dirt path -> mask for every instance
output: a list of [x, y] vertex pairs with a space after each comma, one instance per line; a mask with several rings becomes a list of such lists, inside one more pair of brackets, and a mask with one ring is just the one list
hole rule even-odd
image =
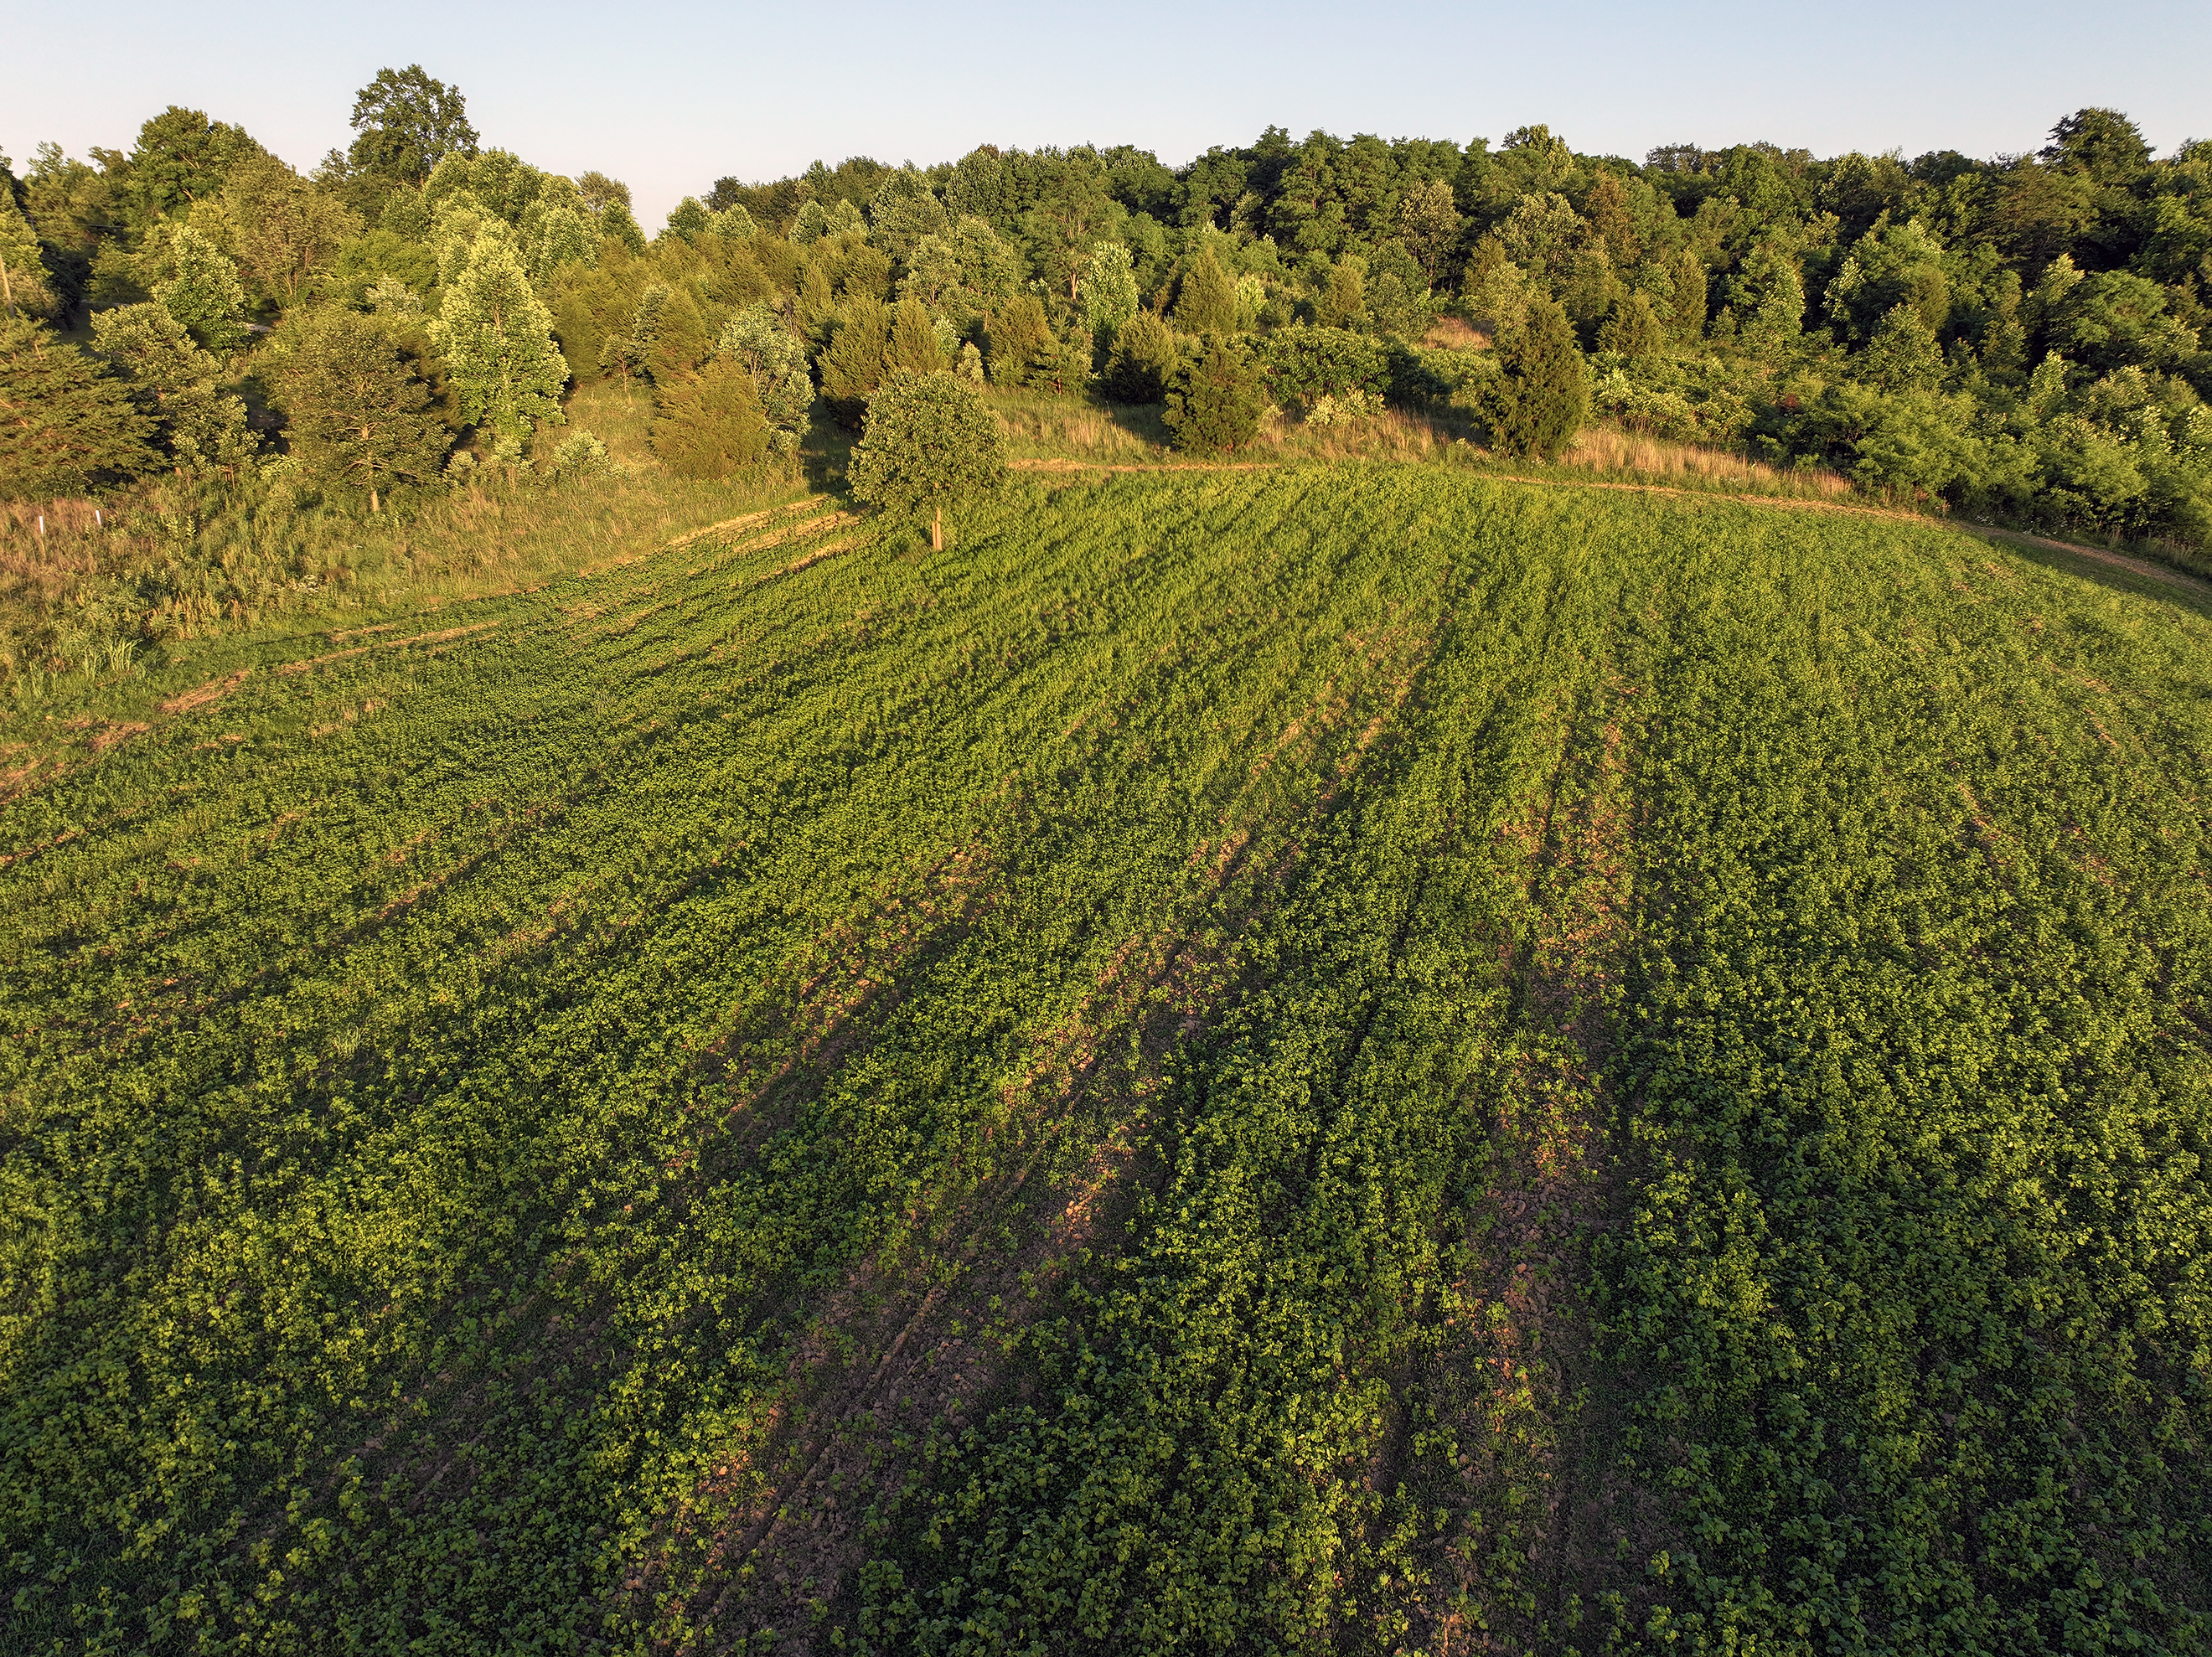
[[2155, 561], [2112, 549], [2071, 543], [1995, 526], [1961, 522], [1960, 527], [1979, 536], [2021, 542], [2077, 556], [2197, 593], [2212, 595], [2212, 582]]

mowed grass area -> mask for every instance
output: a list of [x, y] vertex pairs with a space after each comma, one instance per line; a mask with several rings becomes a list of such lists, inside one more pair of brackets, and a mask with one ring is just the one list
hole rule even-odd
[[1453, 467], [1344, 465], [1024, 479], [935, 555], [807, 500], [679, 548], [368, 632], [231, 637], [0, 806], [0, 1530], [9, 1651], [2189, 1651], [2212, 1639], [2212, 1306], [2206, 786], [2212, 774], [2212, 626], [2188, 593], [2109, 585], [1932, 525], [1686, 496], [1510, 486]]

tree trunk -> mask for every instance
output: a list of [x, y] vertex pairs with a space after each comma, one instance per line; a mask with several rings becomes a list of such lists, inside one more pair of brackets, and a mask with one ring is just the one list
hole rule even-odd
[[380, 507], [378, 491], [373, 483], [369, 491], [373, 513], [380, 513]]
[[943, 542], [941, 525], [941, 507], [933, 508], [932, 529], [932, 546], [933, 550], [941, 551], [943, 548]]

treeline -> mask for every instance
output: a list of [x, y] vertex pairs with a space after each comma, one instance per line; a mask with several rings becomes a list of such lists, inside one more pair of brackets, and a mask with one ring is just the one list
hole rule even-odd
[[1540, 125], [1488, 143], [1265, 135], [1173, 169], [1134, 148], [977, 151], [927, 170], [856, 158], [765, 185], [721, 179], [647, 240], [622, 185], [593, 172], [570, 180], [478, 143], [459, 93], [414, 68], [384, 71], [356, 102], [356, 141], [303, 178], [235, 127], [174, 108], [145, 124], [133, 149], [73, 161], [49, 144], [0, 194], [0, 240], [12, 305], [0, 385], [0, 490], [17, 497], [88, 492], [170, 466], [272, 483], [352, 509], [379, 510], [483, 465], [573, 472], [606, 463], [595, 440], [557, 432], [571, 382], [614, 377], [653, 391], [656, 449], [672, 469], [710, 477], [793, 452], [818, 401], [853, 429], [887, 377], [920, 371], [1163, 406], [1169, 429], [1192, 447], [1237, 447], [1274, 410], [1326, 424], [1395, 404], [1455, 409], [1495, 449], [1553, 453], [1585, 417], [1850, 474], [1987, 515], [2212, 547], [2212, 357], [2201, 341], [2212, 288], [2212, 144], [2158, 158], [2124, 115], [2085, 108], [2031, 156], [1815, 156], [1764, 145], [1662, 147], [1639, 163], [1578, 154]]

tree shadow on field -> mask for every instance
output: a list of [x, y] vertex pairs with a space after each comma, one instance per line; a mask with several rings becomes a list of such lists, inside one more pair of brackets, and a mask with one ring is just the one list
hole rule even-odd
[[1967, 531], [2045, 569], [2073, 576], [2112, 591], [2177, 605], [2204, 619], [2212, 620], [2212, 584], [2184, 571], [2155, 565], [2148, 559], [2117, 551], [2106, 555], [2094, 549], [2075, 549], [2059, 543], [2020, 532], [1974, 526]]

